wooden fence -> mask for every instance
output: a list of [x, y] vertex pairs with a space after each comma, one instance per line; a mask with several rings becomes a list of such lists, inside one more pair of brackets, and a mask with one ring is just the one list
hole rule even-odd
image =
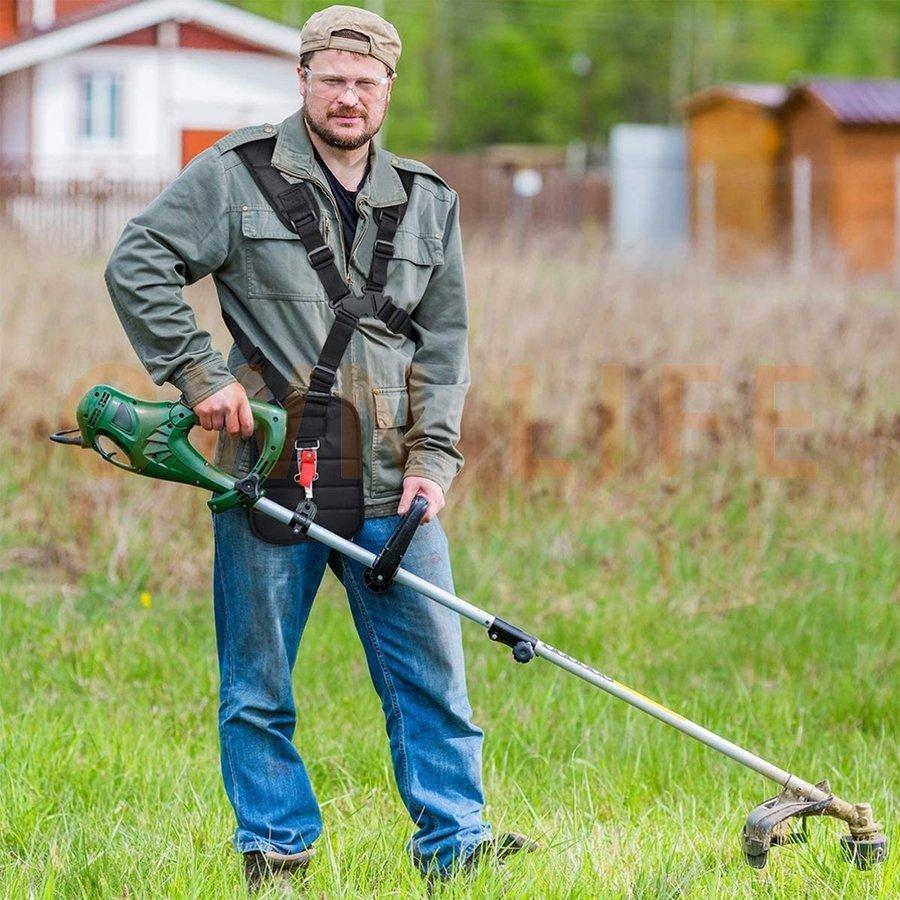
[[513, 185], [516, 168], [509, 165], [486, 165], [480, 157], [446, 156], [429, 158], [427, 162], [460, 194], [462, 223], [465, 228], [488, 228], [493, 230], [510, 227], [530, 232], [540, 229], [555, 231], [580, 228], [590, 224], [606, 227], [609, 221], [610, 205], [609, 175], [605, 169], [579, 174], [571, 174], [561, 167], [539, 169], [543, 185], [536, 196], [528, 198], [516, 195]]
[[164, 186], [165, 182], [114, 182], [105, 180], [37, 182], [29, 176], [9, 172], [0, 174], [0, 229], [6, 235], [12, 234], [29, 243], [37, 243], [48, 249], [60, 249], [78, 253], [87, 253], [110, 250], [127, 221], [151, 201]]
[[[160, 181], [126, 182], [105, 180], [40, 182], [20, 173], [0, 171], [0, 232], [43, 247], [78, 253], [109, 252], [127, 221], [153, 200], [166, 184]], [[513, 189], [514, 170], [501, 166], [488, 166], [476, 159], [451, 157], [428, 160], [460, 194], [464, 229], [513, 229], [522, 234], [545, 229], [555, 231], [580, 228], [589, 223], [607, 224], [609, 211], [608, 179], [604, 173], [571, 176], [561, 170], [544, 171], [542, 191], [530, 199], [517, 196]]]

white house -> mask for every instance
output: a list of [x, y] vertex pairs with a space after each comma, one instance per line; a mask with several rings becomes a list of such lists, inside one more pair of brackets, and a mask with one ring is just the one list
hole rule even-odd
[[0, 170], [29, 173], [39, 182], [100, 177], [124, 181], [170, 180], [188, 160], [227, 132], [248, 124], [279, 121], [299, 106], [297, 82], [292, 63], [297, 57], [299, 30], [215, 0], [0, 0]]

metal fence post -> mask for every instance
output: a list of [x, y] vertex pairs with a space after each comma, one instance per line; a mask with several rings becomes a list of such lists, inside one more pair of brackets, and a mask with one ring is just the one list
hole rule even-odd
[[717, 250], [716, 245], [717, 232], [716, 199], [716, 167], [712, 161], [707, 161], [700, 164], [698, 182], [698, 232], [700, 256], [704, 264], [713, 269], [716, 267]]
[[795, 275], [805, 279], [810, 276], [812, 264], [812, 164], [808, 156], [798, 156], [792, 162], [792, 244], [793, 266]]

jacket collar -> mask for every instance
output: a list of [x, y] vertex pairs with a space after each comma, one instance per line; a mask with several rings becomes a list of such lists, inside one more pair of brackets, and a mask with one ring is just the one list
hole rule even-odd
[[[313, 148], [300, 110], [279, 123], [272, 163], [274, 167], [288, 174], [303, 178], [316, 178], [324, 184], [326, 180], [315, 159]], [[392, 163], [393, 155], [379, 148], [372, 142], [370, 146], [370, 158], [369, 173], [360, 191], [360, 199], [365, 199], [373, 208], [398, 205], [408, 199], [402, 183]]]

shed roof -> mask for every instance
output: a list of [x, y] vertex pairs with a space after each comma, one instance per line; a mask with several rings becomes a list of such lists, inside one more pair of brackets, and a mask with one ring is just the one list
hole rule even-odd
[[791, 93], [789, 101], [805, 93], [815, 97], [828, 108], [840, 124], [853, 125], [900, 125], [900, 79], [813, 79], [797, 85]]
[[770, 111], [776, 111], [787, 97], [787, 89], [781, 85], [773, 83], [725, 83], [702, 90], [683, 100], [681, 105], [686, 114], [690, 115], [727, 101], [743, 102]]

